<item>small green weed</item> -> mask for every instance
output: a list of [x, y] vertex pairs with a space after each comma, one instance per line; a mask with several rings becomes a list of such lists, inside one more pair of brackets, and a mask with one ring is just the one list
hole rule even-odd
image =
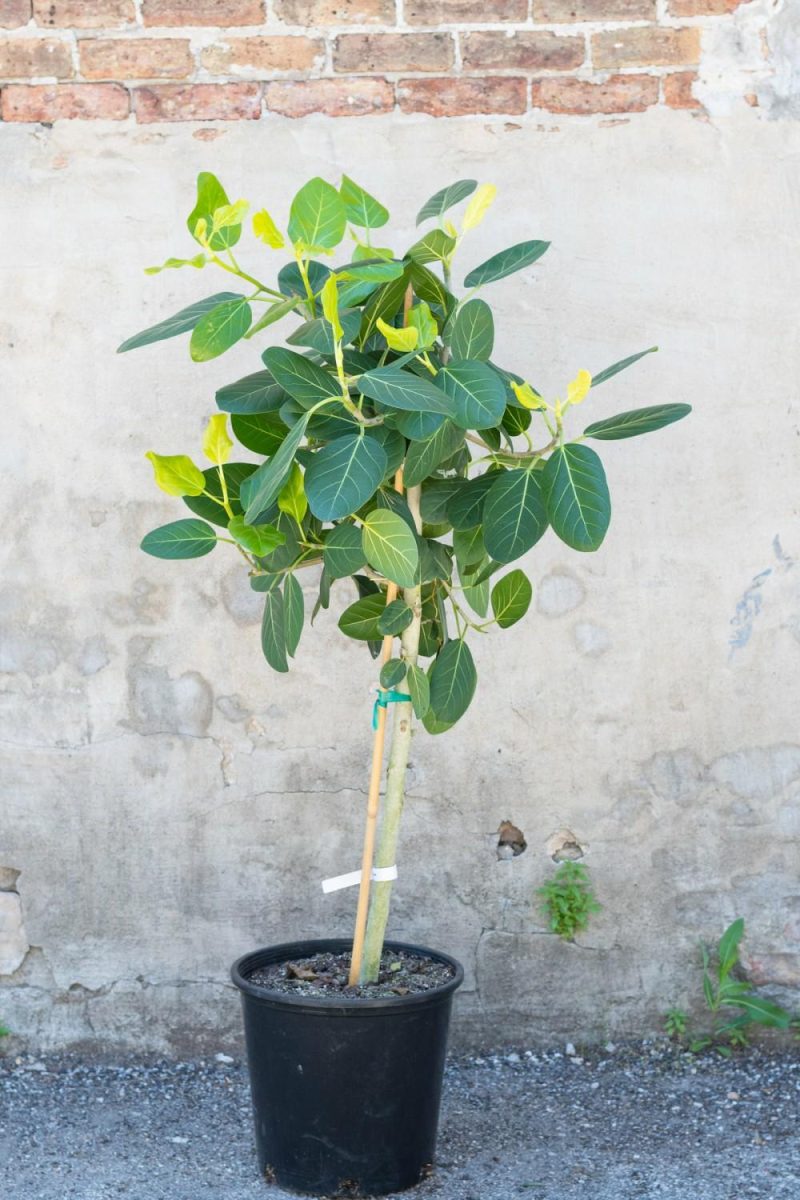
[[665, 1016], [664, 1023], [664, 1030], [669, 1037], [680, 1042], [686, 1036], [689, 1025], [689, 1021], [688, 1014], [683, 1010], [674, 1007], [669, 1009]]
[[587, 868], [583, 864], [567, 861], [561, 864], [553, 877], [537, 890], [537, 894], [543, 898], [542, 908], [549, 922], [550, 929], [564, 940], [573, 941], [576, 934], [584, 931], [588, 926], [591, 914], [600, 911], [601, 907], [592, 892]]

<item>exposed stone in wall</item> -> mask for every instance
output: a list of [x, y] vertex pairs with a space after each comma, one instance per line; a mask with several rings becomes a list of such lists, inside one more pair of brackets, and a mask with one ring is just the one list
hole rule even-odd
[[16, 890], [16, 881], [20, 873], [17, 869], [6, 867], [0, 867], [0, 976], [11, 975], [20, 967], [29, 949], [24, 927], [21, 898]]

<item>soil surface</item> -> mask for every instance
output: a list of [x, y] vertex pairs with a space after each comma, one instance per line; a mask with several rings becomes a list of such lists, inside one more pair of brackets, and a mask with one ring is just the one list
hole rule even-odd
[[[587, 1050], [573, 1046], [545, 1052], [515, 1048], [496, 1054], [456, 1058], [448, 1064], [436, 1168], [432, 1177], [404, 1196], [406, 1200], [797, 1200], [800, 1195], [800, 1054], [772, 1055], [753, 1049], [726, 1061], [715, 1055], [691, 1056], [658, 1041]], [[197, 1062], [122, 1060], [100, 1063], [64, 1056], [0, 1058], [0, 1197], [12, 1200], [291, 1200], [287, 1192], [260, 1179], [254, 1150], [248, 1080], [243, 1064], [219, 1053]]]
[[328, 996], [339, 995], [354, 999], [388, 998], [426, 992], [443, 985], [453, 978], [454, 972], [449, 965], [430, 958], [398, 951], [383, 953], [378, 980], [374, 983], [349, 987], [350, 953], [323, 952], [286, 963], [278, 963], [260, 968], [248, 976], [249, 982], [273, 992], [307, 996]]

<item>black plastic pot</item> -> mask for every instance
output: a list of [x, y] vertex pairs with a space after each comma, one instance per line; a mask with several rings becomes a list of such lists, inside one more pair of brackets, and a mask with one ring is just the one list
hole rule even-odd
[[427, 955], [454, 968], [453, 979], [430, 992], [389, 998], [363, 999], [294, 996], [264, 990], [251, 984], [247, 976], [267, 964], [297, 960], [322, 951], [347, 952], [351, 943], [341, 938], [287, 943], [255, 951], [239, 959], [232, 968], [232, 980], [241, 992], [255, 1121], [257, 1151], [262, 1173], [286, 1189], [319, 1196], [378, 1196], [412, 1187], [428, 1174], [433, 1162], [452, 995], [464, 979], [461, 965], [445, 954], [398, 942], [386, 942], [387, 949]]

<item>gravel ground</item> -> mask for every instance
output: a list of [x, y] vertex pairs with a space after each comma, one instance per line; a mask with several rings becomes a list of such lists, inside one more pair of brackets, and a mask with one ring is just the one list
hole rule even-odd
[[[652, 1197], [661, 1200], [797, 1200], [800, 1195], [800, 1057], [794, 1052], [778, 1056], [754, 1049], [731, 1060], [683, 1055], [661, 1041], [590, 1050], [584, 1053], [515, 1051], [453, 1060], [449, 1066], [436, 1174], [412, 1193], [416, 1200], [627, 1200]], [[243, 1065], [221, 1056], [197, 1062], [142, 1061], [87, 1062], [66, 1056], [0, 1059], [0, 1196], [7, 1200], [280, 1200], [288, 1194], [259, 1180], [251, 1136], [248, 1087]]]

